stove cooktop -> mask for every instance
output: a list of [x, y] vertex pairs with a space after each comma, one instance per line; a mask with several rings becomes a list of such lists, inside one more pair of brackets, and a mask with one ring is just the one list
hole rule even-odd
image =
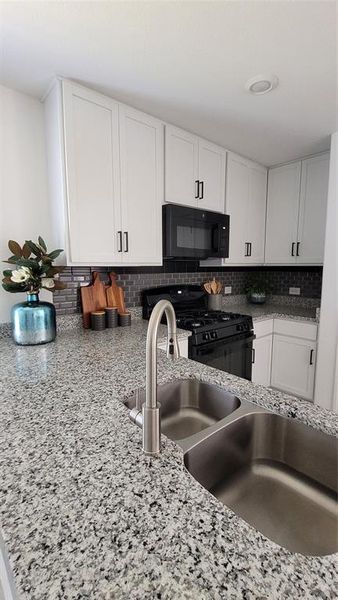
[[198, 311], [178, 312], [176, 321], [178, 326], [185, 329], [193, 330], [212, 326], [213, 329], [222, 327], [231, 321], [244, 319], [245, 321], [248, 316], [236, 313], [219, 311], [197, 310]]

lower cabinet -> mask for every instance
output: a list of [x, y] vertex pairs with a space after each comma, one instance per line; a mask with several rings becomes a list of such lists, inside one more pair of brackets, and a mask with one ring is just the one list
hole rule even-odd
[[317, 324], [284, 319], [269, 319], [254, 324], [255, 334], [252, 375], [252, 381], [264, 385], [271, 386], [277, 389], [309, 400], [313, 399], [315, 369]]
[[315, 370], [315, 345], [313, 342], [299, 338], [288, 337], [283, 335], [275, 334], [273, 342], [273, 354], [271, 378], [271, 385], [274, 387], [309, 400], [313, 399], [314, 378]]
[[272, 345], [272, 334], [261, 338], [256, 339], [253, 344], [253, 354], [252, 377], [252, 381], [256, 383], [268, 386], [270, 385], [271, 371]]
[[[184, 358], [188, 358], [188, 338], [184, 338], [186, 339], [178, 339], [179, 348], [180, 352], [180, 356]], [[158, 344], [158, 348], [162, 350], [166, 351], [167, 347], [167, 343], [166, 342], [162, 342]]]

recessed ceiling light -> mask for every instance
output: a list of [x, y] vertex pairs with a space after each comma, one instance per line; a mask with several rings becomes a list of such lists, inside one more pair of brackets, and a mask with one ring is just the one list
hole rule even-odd
[[256, 95], [260, 95], [269, 92], [275, 88], [276, 88], [278, 84], [278, 80], [277, 76], [273, 75], [257, 75], [247, 81], [245, 85], [245, 89]]

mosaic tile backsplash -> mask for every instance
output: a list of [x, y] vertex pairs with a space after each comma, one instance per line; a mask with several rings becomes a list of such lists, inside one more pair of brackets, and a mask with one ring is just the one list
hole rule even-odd
[[198, 262], [166, 261], [163, 267], [122, 268], [82, 267], [67, 267], [59, 278], [67, 284], [67, 289], [54, 292], [54, 302], [58, 314], [73, 314], [81, 311], [81, 306], [79, 289], [81, 285], [91, 282], [93, 271], [100, 271], [102, 281], [108, 281], [108, 273], [113, 270], [118, 276], [118, 281], [125, 291], [126, 305], [130, 307], [141, 306], [141, 290], [149, 287], [172, 284], [200, 284], [214, 276], [227, 286], [231, 286], [233, 295], [244, 294], [248, 278], [253, 275], [261, 275], [265, 277], [269, 285], [271, 294], [289, 296], [289, 287], [299, 287], [301, 297], [319, 299], [321, 295], [322, 267], [302, 268], [296, 267], [286, 268], [267, 267], [252, 268], [248, 269], [239, 267], [235, 268], [225, 268], [216, 270], [200, 268]]

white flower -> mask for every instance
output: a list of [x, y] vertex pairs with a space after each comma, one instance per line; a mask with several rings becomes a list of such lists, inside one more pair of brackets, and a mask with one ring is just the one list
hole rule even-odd
[[52, 278], [48, 278], [46, 277], [41, 279], [41, 286], [45, 288], [53, 288], [55, 284], [54, 283], [54, 279]]
[[26, 281], [32, 277], [32, 274], [30, 269], [26, 267], [23, 266], [18, 269], [13, 271], [12, 270], [11, 280], [16, 283], [21, 283]]

